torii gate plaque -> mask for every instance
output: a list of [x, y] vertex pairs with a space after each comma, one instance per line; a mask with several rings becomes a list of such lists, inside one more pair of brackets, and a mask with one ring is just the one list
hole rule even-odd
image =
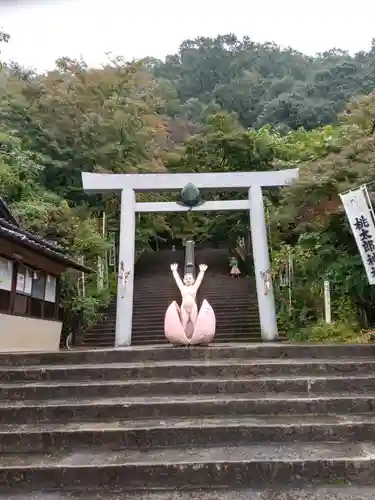
[[117, 291], [116, 333], [116, 347], [131, 346], [133, 304], [136, 212], [185, 212], [190, 209], [174, 202], [144, 203], [136, 203], [135, 192], [149, 192], [178, 191], [188, 184], [193, 184], [200, 190], [248, 190], [248, 200], [208, 201], [201, 205], [192, 208], [193, 211], [228, 211], [249, 210], [251, 235], [262, 340], [273, 341], [278, 338], [275, 303], [270, 268], [270, 263], [262, 188], [284, 186], [297, 179], [299, 170], [298, 168], [277, 171], [251, 172], [215, 173], [116, 174], [82, 173], [83, 190], [89, 194], [114, 192], [121, 193], [121, 204], [119, 246], [119, 267], [127, 276], [126, 282], [119, 277]]

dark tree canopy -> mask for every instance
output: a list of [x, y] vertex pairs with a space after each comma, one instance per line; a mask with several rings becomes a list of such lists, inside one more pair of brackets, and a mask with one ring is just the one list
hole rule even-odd
[[339, 49], [332, 49], [311, 58], [291, 48], [283, 49], [273, 43], [258, 44], [246, 37], [241, 40], [232, 34], [211, 38], [201, 37], [183, 42], [177, 54], [168, 56], [164, 62], [155, 60], [149, 61], [149, 68], [157, 78], [171, 82], [181, 102], [184, 115], [200, 121], [207, 107], [218, 107], [229, 112], [235, 112], [244, 127], [259, 127], [268, 124], [287, 129], [295, 129], [301, 127], [309, 129], [334, 122], [338, 112], [342, 111], [349, 99], [356, 95], [369, 93], [375, 86], [375, 42], [368, 52], [361, 52], [353, 56]]

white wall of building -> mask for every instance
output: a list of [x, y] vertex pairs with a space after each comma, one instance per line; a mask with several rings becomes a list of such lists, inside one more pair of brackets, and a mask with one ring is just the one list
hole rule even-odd
[[0, 352], [32, 352], [41, 352], [58, 351], [59, 347], [62, 325], [60, 321], [53, 321], [2, 314], [0, 314]]

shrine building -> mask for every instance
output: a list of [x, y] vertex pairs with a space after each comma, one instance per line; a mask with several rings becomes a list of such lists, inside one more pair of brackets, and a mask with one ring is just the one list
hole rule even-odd
[[62, 326], [60, 310], [60, 284], [61, 274], [68, 269], [73, 269], [80, 272], [90, 272], [90, 270], [69, 258], [63, 250], [54, 243], [46, 240], [21, 228], [5, 203], [0, 197], [0, 352], [29, 351], [55, 351], [59, 349]]

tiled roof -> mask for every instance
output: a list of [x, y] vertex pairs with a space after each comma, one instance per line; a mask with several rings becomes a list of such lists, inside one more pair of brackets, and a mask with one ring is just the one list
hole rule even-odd
[[15, 225], [15, 226], [19, 226], [18, 222], [17, 221], [11, 212], [9, 208], [5, 202], [1, 197], [0, 200], [0, 218], [4, 218], [7, 221]]
[[91, 272], [91, 270], [85, 266], [81, 265], [64, 254], [64, 250], [53, 243], [22, 229], [18, 226], [9, 222], [3, 218], [0, 217], [0, 237], [13, 241], [40, 254], [47, 256], [53, 261], [61, 263], [67, 267], [85, 272]]

